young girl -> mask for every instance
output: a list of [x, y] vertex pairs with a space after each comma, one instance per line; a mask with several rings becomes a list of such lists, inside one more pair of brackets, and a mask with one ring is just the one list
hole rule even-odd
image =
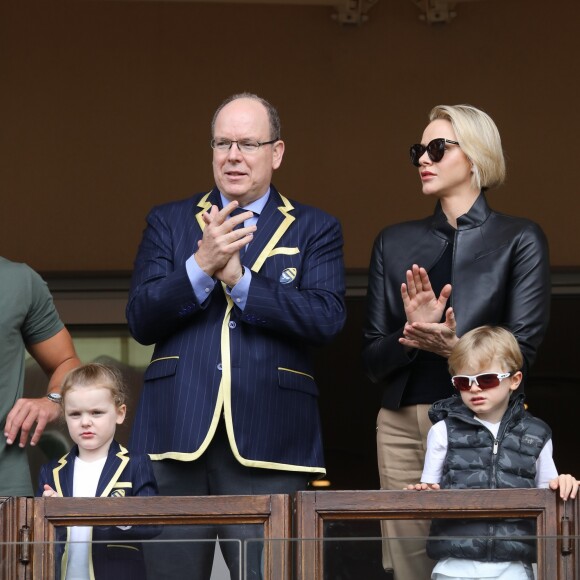
[[[579, 483], [569, 474], [558, 474], [552, 456], [551, 430], [546, 424], [525, 411], [522, 394], [516, 394], [522, 378], [523, 357], [517, 341], [509, 331], [499, 327], [483, 326], [464, 334], [459, 340], [448, 360], [453, 385], [460, 395], [434, 403], [429, 412], [433, 425], [428, 434], [426, 458], [421, 483], [409, 485], [407, 489], [424, 490], [428, 489], [549, 488], [557, 490], [562, 500], [575, 499]], [[466, 580], [470, 579], [523, 580], [533, 579], [532, 564], [536, 555], [534, 522], [528, 519], [506, 518], [491, 520], [441, 519], [433, 520], [427, 554], [438, 562], [433, 571], [432, 580]]]
[[[116, 425], [123, 423], [126, 412], [126, 395], [122, 377], [116, 369], [100, 364], [92, 363], [80, 367], [67, 374], [63, 382], [61, 402], [70, 436], [76, 444], [67, 455], [42, 466], [37, 495], [47, 497], [113, 497], [157, 495], [158, 490], [148, 455], [129, 455], [127, 450], [114, 440]], [[147, 526], [74, 526], [66, 529], [66, 544], [61, 544], [56, 558], [57, 578], [74, 579], [114, 579], [145, 578], [145, 568], [140, 545], [131, 542], [157, 535], [158, 529]], [[114, 541], [118, 543], [90, 543], [94, 540]], [[130, 542], [122, 545], [119, 541]]]

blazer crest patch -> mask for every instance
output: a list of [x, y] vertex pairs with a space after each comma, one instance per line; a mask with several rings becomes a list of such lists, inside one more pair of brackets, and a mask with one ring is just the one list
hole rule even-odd
[[297, 273], [297, 269], [293, 267], [292, 268], [288, 268], [284, 269], [280, 276], [279, 280], [281, 284], [288, 284], [292, 282], [296, 277]]

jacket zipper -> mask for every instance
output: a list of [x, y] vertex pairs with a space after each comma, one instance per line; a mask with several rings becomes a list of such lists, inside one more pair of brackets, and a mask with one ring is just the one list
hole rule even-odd
[[[492, 456], [491, 460], [492, 462], [492, 469], [490, 485], [490, 489], [496, 489], [497, 487], [496, 483], [497, 469], [498, 453], [499, 445], [505, 436], [508, 427], [511, 422], [511, 412], [504, 424], [500, 424], [497, 436], [493, 440]], [[494, 550], [495, 540], [495, 524], [489, 524], [489, 531], [488, 554], [488, 560], [491, 561]], [[493, 435], [490, 430], [490, 434]]]
[[[499, 428], [497, 437], [494, 437], [493, 433], [485, 426], [472, 417], [467, 417], [463, 414], [451, 411], [448, 416], [457, 418], [470, 424], [479, 426], [487, 430], [493, 440], [491, 464], [491, 474], [490, 489], [497, 489], [496, 480], [498, 455], [499, 449], [499, 445], [503, 439], [508, 429], [508, 426], [512, 423], [515, 406], [510, 405], [503, 418]], [[493, 556], [495, 540], [494, 541], [496, 525], [489, 523], [488, 532], [489, 535], [486, 540], [487, 548], [487, 558], [490, 562]]]

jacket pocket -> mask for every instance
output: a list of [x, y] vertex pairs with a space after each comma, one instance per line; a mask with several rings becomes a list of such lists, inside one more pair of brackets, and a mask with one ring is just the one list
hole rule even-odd
[[144, 376], [144, 380], [148, 381], [171, 376], [175, 376], [179, 360], [179, 356], [169, 356], [167, 357], [162, 357], [152, 360], [146, 370]]
[[278, 379], [280, 387], [286, 389], [300, 391], [311, 395], [318, 396], [318, 389], [313, 376], [304, 372], [283, 367], [278, 367]]

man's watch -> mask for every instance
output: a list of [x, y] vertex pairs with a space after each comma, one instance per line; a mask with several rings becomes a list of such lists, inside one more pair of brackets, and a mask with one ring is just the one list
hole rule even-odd
[[46, 395], [47, 398], [51, 401], [55, 403], [60, 404], [62, 400], [62, 396], [60, 393], [52, 392]]

